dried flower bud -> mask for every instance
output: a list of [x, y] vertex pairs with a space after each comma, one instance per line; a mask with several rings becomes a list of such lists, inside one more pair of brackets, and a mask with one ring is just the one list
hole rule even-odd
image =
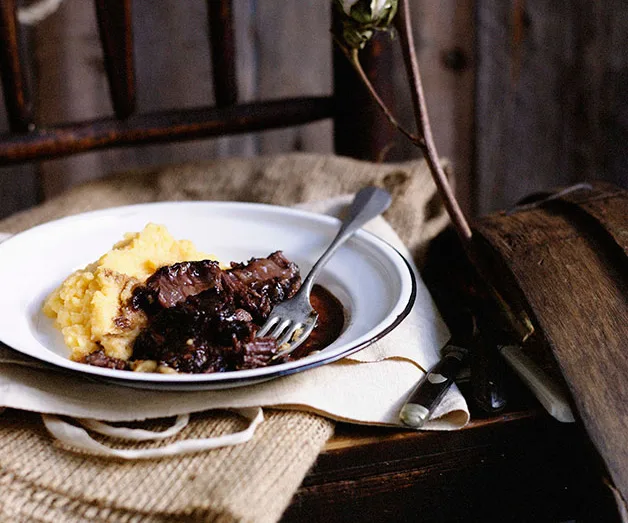
[[375, 31], [387, 31], [397, 10], [398, 0], [334, 0], [334, 4], [341, 14], [342, 21], [341, 34], [336, 34], [337, 38], [341, 40], [348, 48], [363, 48], [367, 42], [373, 35]]

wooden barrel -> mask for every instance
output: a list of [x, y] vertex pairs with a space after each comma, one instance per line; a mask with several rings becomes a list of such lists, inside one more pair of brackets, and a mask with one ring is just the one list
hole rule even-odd
[[475, 233], [491, 259], [496, 279], [508, 300], [524, 307], [538, 333], [526, 349], [537, 359], [553, 362], [567, 384], [579, 419], [605, 464], [619, 502], [625, 513], [628, 496], [628, 192], [607, 184], [597, 184], [560, 197], [525, 206], [510, 213], [493, 214], [475, 224]]

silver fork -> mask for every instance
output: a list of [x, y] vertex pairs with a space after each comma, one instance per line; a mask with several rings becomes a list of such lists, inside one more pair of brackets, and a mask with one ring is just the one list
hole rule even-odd
[[[346, 217], [343, 221], [339, 231], [334, 239], [327, 249], [318, 260], [302, 283], [301, 288], [292, 298], [276, 305], [272, 310], [266, 322], [257, 333], [257, 337], [268, 336], [276, 338], [280, 351], [274, 356], [272, 360], [288, 355], [307, 339], [316, 325], [318, 315], [310, 303], [310, 294], [315, 280], [323, 267], [340, 246], [344, 244], [356, 231], [369, 221], [384, 212], [389, 206], [391, 202], [391, 195], [384, 190], [374, 187], [368, 187], [361, 190], [356, 194]], [[289, 344], [287, 348], [280, 350], [285, 344]]]

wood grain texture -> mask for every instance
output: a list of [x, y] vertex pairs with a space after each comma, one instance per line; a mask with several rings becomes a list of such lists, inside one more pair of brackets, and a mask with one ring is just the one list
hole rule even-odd
[[[627, 199], [625, 193], [613, 193], [589, 191], [588, 203], [574, 208], [576, 199], [571, 195], [570, 202], [553, 201], [539, 208], [507, 216], [493, 216], [479, 223], [477, 230], [506, 264], [527, 301], [531, 316], [545, 339], [545, 347], [552, 353], [570, 389], [576, 409], [584, 427], [607, 467], [610, 477], [626, 502], [628, 495], [628, 389], [626, 382], [628, 371], [628, 256], [624, 246], [614, 241], [617, 236], [624, 238], [628, 229]], [[614, 228], [609, 234], [604, 228], [609, 226]]]
[[[164, 0], [158, 3], [142, 0], [134, 2], [134, 20], [136, 31], [136, 44], [138, 87], [138, 111], [142, 113], [155, 111], [213, 105], [215, 101], [207, 20], [208, 16], [207, 3], [202, 0], [187, 2]], [[137, 166], [154, 166], [229, 156], [250, 156], [255, 149], [254, 140], [248, 136], [166, 144], [132, 149], [134, 156], [134, 164], [116, 165], [118, 171]], [[236, 29], [236, 47], [238, 51], [238, 61], [246, 60], [251, 51], [247, 32], [248, 0], [234, 0], [234, 28], [241, 28], [242, 36]], [[240, 92], [242, 101], [251, 101], [250, 77], [237, 65], [237, 75], [240, 81]]]
[[[358, 159], [375, 162], [389, 160], [396, 157], [398, 144], [405, 139], [389, 122], [372, 98], [368, 90], [362, 83], [358, 75], [342, 51], [334, 45], [333, 54], [333, 73], [336, 116], [334, 123], [334, 149], [336, 153]], [[393, 44], [388, 34], [377, 34], [360, 53], [360, 62], [370, 82], [386, 106], [392, 109], [394, 105], [393, 83], [391, 82], [392, 70]], [[338, 23], [338, 14], [334, 11], [335, 23]]]
[[489, 419], [483, 418], [476, 412], [472, 412], [472, 422], [462, 430], [448, 433], [438, 433], [340, 425], [297, 492], [282, 521], [328, 521], [400, 522], [507, 521], [614, 521], [614, 503], [610, 493], [598, 478], [597, 465], [586, 440], [575, 426], [558, 423], [539, 408], [530, 407], [531, 399], [526, 391], [519, 389], [507, 412]]
[[[454, 181], [455, 192], [463, 211], [470, 214], [474, 212], [478, 188], [474, 182], [472, 169], [474, 140], [473, 128], [474, 108], [475, 54], [474, 2], [470, 0], [441, 0], [437, 5], [429, 0], [413, 0], [410, 5], [414, 36], [417, 48], [417, 53], [434, 140], [439, 155], [450, 160], [451, 166], [448, 173]], [[414, 124], [402, 57], [399, 51], [393, 55], [393, 84], [395, 92], [396, 112], [403, 123], [413, 130]], [[396, 153], [404, 158], [418, 156], [417, 150], [407, 141], [399, 140], [396, 145], [401, 149]]]
[[3, 0], [0, 4], [0, 67], [5, 105], [11, 130], [18, 132], [28, 131], [33, 126], [32, 109], [32, 103], [25, 73], [25, 68], [22, 61], [23, 55], [20, 38], [20, 29], [17, 19], [17, 5], [15, 0]]
[[[141, 0], [133, 3], [134, 49], [136, 56], [136, 80], [138, 113], [156, 113], [176, 108], [206, 107], [214, 103], [207, 29], [207, 10], [204, 1], [183, 2], [164, 0], [158, 3]], [[61, 123], [107, 118], [111, 113], [106, 75], [93, 5], [82, 0], [65, 0], [58, 11], [36, 27], [34, 46], [38, 77], [37, 94], [38, 116], [44, 124], [50, 126]], [[253, 137], [243, 136], [101, 151], [45, 162], [41, 166], [44, 193], [48, 198], [78, 183], [114, 172], [137, 168], [170, 164], [228, 156], [250, 156], [256, 153]], [[247, 0], [235, 0], [235, 24], [243, 29], [235, 32], [239, 51], [237, 68], [243, 102], [253, 100], [254, 76], [251, 71], [252, 37], [248, 30], [250, 14]]]
[[0, 166], [32, 160], [47, 159], [116, 146], [138, 145], [227, 135], [292, 126], [330, 118], [333, 114], [333, 105], [331, 97], [309, 97], [261, 102], [220, 108], [210, 107], [138, 115], [122, 120], [104, 119], [67, 125], [20, 135], [11, 135], [0, 141]]
[[582, 210], [600, 223], [604, 230], [604, 234], [608, 234], [617, 245], [628, 255], [628, 228], [626, 224], [626, 216], [628, 212], [628, 194], [623, 190], [613, 185], [597, 184], [595, 194], [591, 195], [588, 191], [578, 191], [565, 196], [562, 200], [574, 205], [574, 212], [578, 212], [578, 208]]
[[628, 133], [627, 106], [628, 56], [625, 51], [628, 34], [628, 4], [619, 0], [592, 2], [581, 0], [570, 2], [549, 2], [545, 0], [508, 1], [478, 0], [477, 5], [476, 163], [477, 185], [481, 192], [478, 204], [479, 213], [511, 206], [521, 197], [535, 191], [587, 180], [601, 179], [628, 187], [627, 137]]
[[[308, 2], [271, 2], [264, 0], [253, 0], [253, 16], [251, 21], [256, 41], [256, 73], [257, 77], [256, 98], [262, 100], [305, 95], [310, 96], [330, 95], [332, 90], [331, 73], [331, 62], [330, 9], [328, 0], [316, 0]], [[269, 154], [279, 152], [302, 151], [332, 152], [332, 137], [331, 122], [322, 122], [297, 128], [264, 133], [259, 136], [259, 154]]]
[[123, 119], [131, 115], [135, 109], [135, 78], [131, 5], [131, 0], [95, 0], [99, 33], [103, 48], [104, 60], [113, 107], [116, 115], [119, 119]]
[[[112, 107], [101, 42], [99, 37], [94, 3], [90, 1], [65, 0], [55, 13], [32, 28], [32, 48], [34, 65], [37, 81], [34, 86], [34, 97], [37, 108], [37, 121], [39, 126], [44, 128], [63, 123], [111, 117]], [[123, 168], [137, 163], [135, 152], [128, 150], [112, 150], [98, 154], [86, 154], [59, 160], [43, 162], [38, 165], [41, 175], [41, 191], [46, 198], [53, 196], [72, 186], [85, 181], [98, 178], [116, 166]]]
[[[456, 194], [464, 211], [470, 213], [474, 210], [475, 188], [472, 180], [474, 87], [474, 46], [473, 1], [440, 1], [437, 8], [432, 1], [416, 0], [411, 3], [411, 15], [419, 65], [435, 142], [440, 155], [450, 160], [449, 173], [454, 181]], [[420, 157], [420, 151], [388, 123], [372, 105], [370, 98], [354, 80], [354, 74], [350, 67], [344, 65], [347, 59], [335, 52], [334, 60], [342, 65], [334, 68], [340, 76], [335, 82], [335, 91], [339, 96], [338, 104], [341, 118], [336, 150], [343, 149], [353, 156], [378, 160], [391, 161]], [[361, 52], [361, 58], [379, 93], [405, 128], [414, 133], [415, 126], [406, 74], [398, 39], [382, 33]], [[374, 127], [381, 136], [375, 138], [370, 155], [350, 150], [352, 138], [359, 137]]]

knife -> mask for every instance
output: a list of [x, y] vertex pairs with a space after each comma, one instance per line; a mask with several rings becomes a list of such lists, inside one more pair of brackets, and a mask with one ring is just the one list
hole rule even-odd
[[563, 387], [549, 377], [532, 359], [527, 356], [519, 345], [502, 345], [497, 347], [499, 352], [510, 366], [519, 376], [547, 411], [550, 414], [559, 421], [566, 423], [575, 422], [575, 418], [565, 391]]
[[[454, 334], [453, 340], [469, 349], [462, 358], [459, 368], [467, 358], [471, 368], [471, 395], [476, 407], [491, 415], [503, 409], [506, 403], [506, 365], [510, 366], [552, 416], [563, 422], [573, 422], [574, 418], [567, 392], [524, 353], [521, 344], [534, 330], [528, 316], [521, 312], [515, 316], [525, 328], [520, 332], [512, 327], [511, 317], [505, 318], [493, 295], [487, 289], [486, 282], [472, 265], [464, 262], [465, 258], [452, 230], [448, 231], [432, 242], [432, 263], [424, 267], [424, 277], [445, 320]], [[438, 394], [426, 375], [416, 386], [400, 413], [401, 422], [413, 428], [420, 428], [426, 422], [454, 380], [449, 378], [439, 384]], [[446, 362], [441, 361], [430, 371], [446, 376], [438, 370]], [[447, 346], [440, 357], [444, 360], [449, 350]]]
[[[429, 419], [435, 409], [465, 364], [468, 354], [467, 349], [452, 345], [447, 345], [442, 351], [443, 357], [417, 385], [406, 401], [400, 412], [400, 420], [406, 426], [417, 429], [422, 427]], [[548, 413], [560, 422], [571, 423], [575, 420], [567, 395], [563, 388], [553, 380], [532, 360], [527, 356], [519, 345], [499, 345], [498, 352], [528, 387]]]
[[468, 354], [467, 349], [453, 345], [447, 345], [442, 351], [442, 357], [417, 385], [404, 404], [399, 415], [400, 421], [406, 426], [417, 429], [422, 427], [427, 422], [434, 411], [464, 365]]

